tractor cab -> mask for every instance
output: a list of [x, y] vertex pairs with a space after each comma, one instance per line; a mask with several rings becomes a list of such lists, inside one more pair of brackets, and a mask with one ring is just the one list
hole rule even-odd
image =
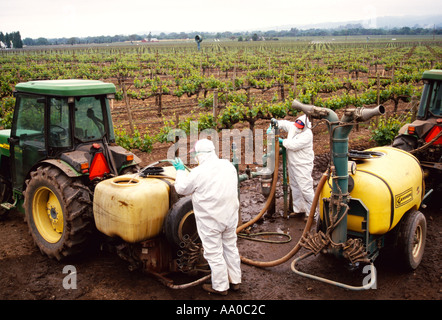
[[424, 72], [423, 77], [424, 87], [418, 112], [417, 117], [418, 120], [425, 120], [433, 118], [437, 118], [442, 119], [442, 70], [432, 70]]
[[15, 190], [23, 191], [25, 180], [31, 171], [42, 162], [47, 162], [58, 167], [69, 176], [86, 176], [91, 180], [103, 178], [108, 175], [118, 175], [122, 169], [136, 164], [133, 154], [114, 144], [115, 140], [109, 102], [114, 96], [116, 88], [113, 84], [90, 80], [57, 80], [53, 81], [34, 81], [17, 84], [15, 89], [16, 105], [9, 141], [10, 145], [12, 184]]
[[422, 166], [426, 171], [436, 173], [442, 172], [442, 78], [442, 70], [430, 70], [424, 72], [422, 78], [424, 86], [418, 110], [416, 116], [416, 120], [403, 126], [399, 131], [393, 142], [393, 147], [395, 147], [413, 153], [420, 161]]

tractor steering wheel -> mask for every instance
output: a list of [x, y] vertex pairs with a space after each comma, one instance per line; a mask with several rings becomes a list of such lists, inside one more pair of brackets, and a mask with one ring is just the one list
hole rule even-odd
[[50, 144], [54, 146], [60, 146], [65, 144], [61, 142], [66, 140], [68, 136], [68, 132], [67, 129], [59, 125], [53, 124], [52, 123], [49, 127], [49, 139], [51, 143]]

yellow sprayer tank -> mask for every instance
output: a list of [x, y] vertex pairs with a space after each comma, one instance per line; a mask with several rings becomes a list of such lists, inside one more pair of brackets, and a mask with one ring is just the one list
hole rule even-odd
[[[362, 160], [358, 159], [355, 173], [348, 173], [354, 182], [354, 186], [350, 193], [350, 197], [360, 199], [368, 209], [369, 214], [368, 229], [371, 234], [384, 234], [394, 228], [406, 212], [412, 208], [418, 209], [422, 200], [424, 193], [424, 186], [422, 170], [418, 161], [413, 155], [399, 149], [390, 147], [378, 147], [366, 150], [376, 152], [376, 155], [371, 158]], [[356, 232], [362, 232], [363, 217], [351, 214], [351, 207], [347, 221], [347, 229]], [[322, 198], [326, 198], [330, 197], [330, 188], [326, 183], [322, 192]], [[322, 201], [320, 201], [321, 209], [321, 219], [323, 219], [322, 212]]]
[[166, 167], [164, 173], [164, 178], [142, 177], [132, 175], [124, 175], [105, 180], [97, 184], [94, 194], [93, 212], [96, 226], [99, 231], [111, 237], [118, 236], [127, 242], [133, 243], [142, 241], [153, 238], [160, 234], [164, 220], [169, 210], [169, 192], [170, 188], [169, 184], [173, 183], [173, 179], [167, 179], [167, 177], [175, 177], [175, 169], [172, 167]]

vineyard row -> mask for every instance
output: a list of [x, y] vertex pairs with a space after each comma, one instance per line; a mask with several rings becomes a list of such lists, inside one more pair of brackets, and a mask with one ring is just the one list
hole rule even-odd
[[[349, 106], [361, 106], [394, 101], [395, 111], [400, 100], [419, 99], [422, 85], [420, 79], [423, 71], [433, 68], [442, 68], [442, 49], [438, 41], [394, 43], [347, 43], [343, 44], [317, 43], [285, 43], [262, 45], [221, 46], [215, 45], [198, 52], [189, 47], [157, 47], [155, 51], [151, 47], [105, 48], [13, 51], [0, 54], [0, 89], [1, 123], [7, 127], [11, 117], [13, 105], [12, 91], [17, 82], [35, 80], [75, 78], [80, 79], [97, 79], [114, 83], [118, 89], [113, 109], [114, 121], [120, 135], [131, 135], [141, 141], [150, 140], [164, 142], [168, 131], [174, 127], [187, 128], [190, 120], [199, 120], [201, 130], [207, 127], [228, 128], [239, 122], [247, 122], [252, 129], [258, 119], [280, 118], [297, 113], [291, 109], [291, 101], [296, 98], [302, 102], [329, 108], [335, 110]], [[151, 134], [156, 133], [154, 138], [150, 138], [147, 128]], [[138, 127], [145, 132], [140, 133]]]

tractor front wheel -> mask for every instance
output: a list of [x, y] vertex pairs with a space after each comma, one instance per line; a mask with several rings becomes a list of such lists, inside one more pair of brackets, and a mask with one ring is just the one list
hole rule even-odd
[[26, 181], [25, 199], [24, 206], [26, 214], [26, 218], [30, 232], [36, 244], [42, 253], [58, 260], [74, 255], [83, 251], [85, 245], [93, 229], [93, 219], [91, 198], [88, 190], [77, 178], [70, 178], [57, 168], [49, 166], [41, 166], [31, 173], [31, 178]]

